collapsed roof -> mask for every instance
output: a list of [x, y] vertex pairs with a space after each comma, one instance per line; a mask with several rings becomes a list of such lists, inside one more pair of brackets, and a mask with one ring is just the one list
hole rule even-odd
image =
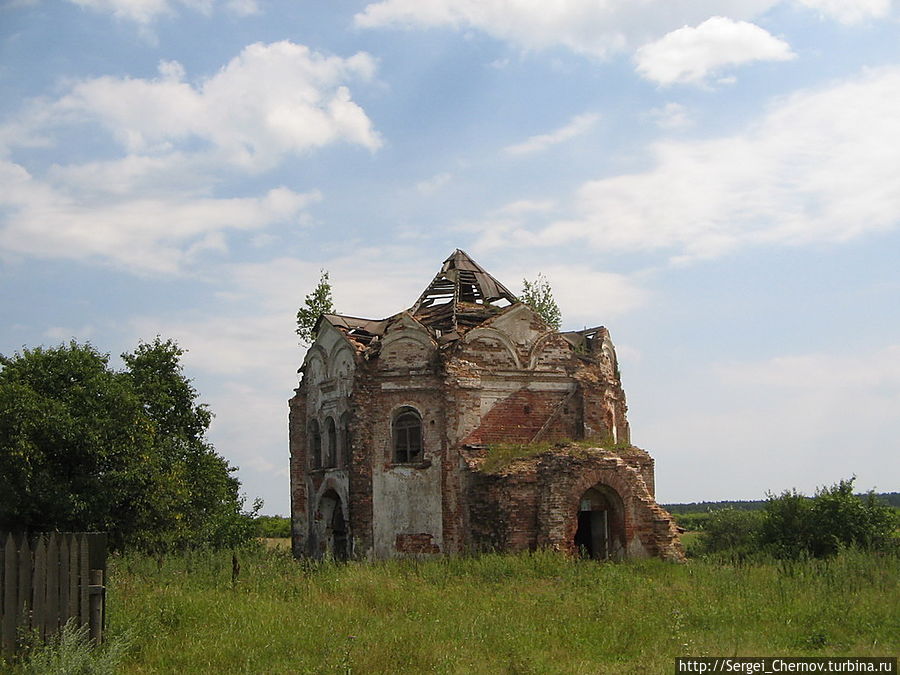
[[423, 324], [443, 333], [477, 326], [500, 310], [516, 302], [516, 298], [511, 292], [460, 249], [456, 249], [454, 253], [445, 260], [441, 269], [410, 310], [411, 314]]
[[[457, 248], [444, 262], [441, 269], [411, 308], [387, 319], [375, 320], [336, 314], [323, 314], [319, 321], [327, 321], [346, 336], [358, 349], [372, 348], [377, 351], [378, 343], [390, 324], [406, 314], [434, 332], [434, 336], [442, 343], [452, 342], [468, 330], [478, 325], [519, 301], [514, 295], [463, 251]], [[582, 354], [589, 354], [595, 351], [604, 337], [609, 335], [602, 326], [578, 331], [565, 332], [560, 334]]]

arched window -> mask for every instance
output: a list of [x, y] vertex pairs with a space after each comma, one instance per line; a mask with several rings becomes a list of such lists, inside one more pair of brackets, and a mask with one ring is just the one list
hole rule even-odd
[[350, 416], [349, 412], [344, 412], [340, 419], [341, 433], [341, 447], [340, 466], [349, 466], [351, 455], [351, 446]]
[[324, 467], [332, 467], [336, 466], [337, 435], [335, 424], [333, 418], [329, 417], [325, 421], [326, 441], [326, 452], [324, 462]]
[[322, 467], [322, 441], [318, 421], [314, 419], [309, 422], [309, 449], [313, 469]]
[[394, 456], [394, 463], [413, 463], [420, 462], [423, 458], [422, 427], [422, 421], [418, 411], [410, 407], [404, 407], [398, 410], [392, 425]]

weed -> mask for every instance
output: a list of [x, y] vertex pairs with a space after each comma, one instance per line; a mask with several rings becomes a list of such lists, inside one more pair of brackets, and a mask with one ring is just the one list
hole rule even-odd
[[57, 634], [41, 645], [33, 640], [22, 661], [12, 672], [24, 673], [38, 675], [114, 675], [118, 672], [131, 644], [131, 637], [129, 633], [122, 633], [109, 637], [101, 647], [94, 646], [89, 636], [87, 627], [78, 625], [72, 618]]

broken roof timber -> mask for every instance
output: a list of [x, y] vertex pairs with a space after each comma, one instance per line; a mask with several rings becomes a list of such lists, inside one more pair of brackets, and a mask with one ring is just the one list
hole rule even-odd
[[445, 260], [441, 269], [410, 310], [410, 312], [431, 327], [441, 330], [454, 330], [461, 324], [469, 326], [475, 325], [488, 318], [498, 309], [517, 302], [516, 297], [504, 286], [460, 249], [456, 249], [454, 253]]

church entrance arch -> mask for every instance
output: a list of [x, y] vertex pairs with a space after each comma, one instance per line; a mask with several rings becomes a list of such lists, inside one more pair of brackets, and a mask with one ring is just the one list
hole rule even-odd
[[625, 540], [624, 506], [620, 495], [612, 488], [603, 484], [598, 484], [586, 491], [579, 500], [577, 518], [577, 527], [574, 539], [574, 546], [577, 554], [583, 557], [600, 560], [618, 560], [624, 557]]
[[318, 510], [324, 530], [322, 540], [324, 554], [338, 560], [346, 560], [349, 556], [348, 536], [346, 520], [340, 497], [334, 490], [329, 490], [321, 496]]

